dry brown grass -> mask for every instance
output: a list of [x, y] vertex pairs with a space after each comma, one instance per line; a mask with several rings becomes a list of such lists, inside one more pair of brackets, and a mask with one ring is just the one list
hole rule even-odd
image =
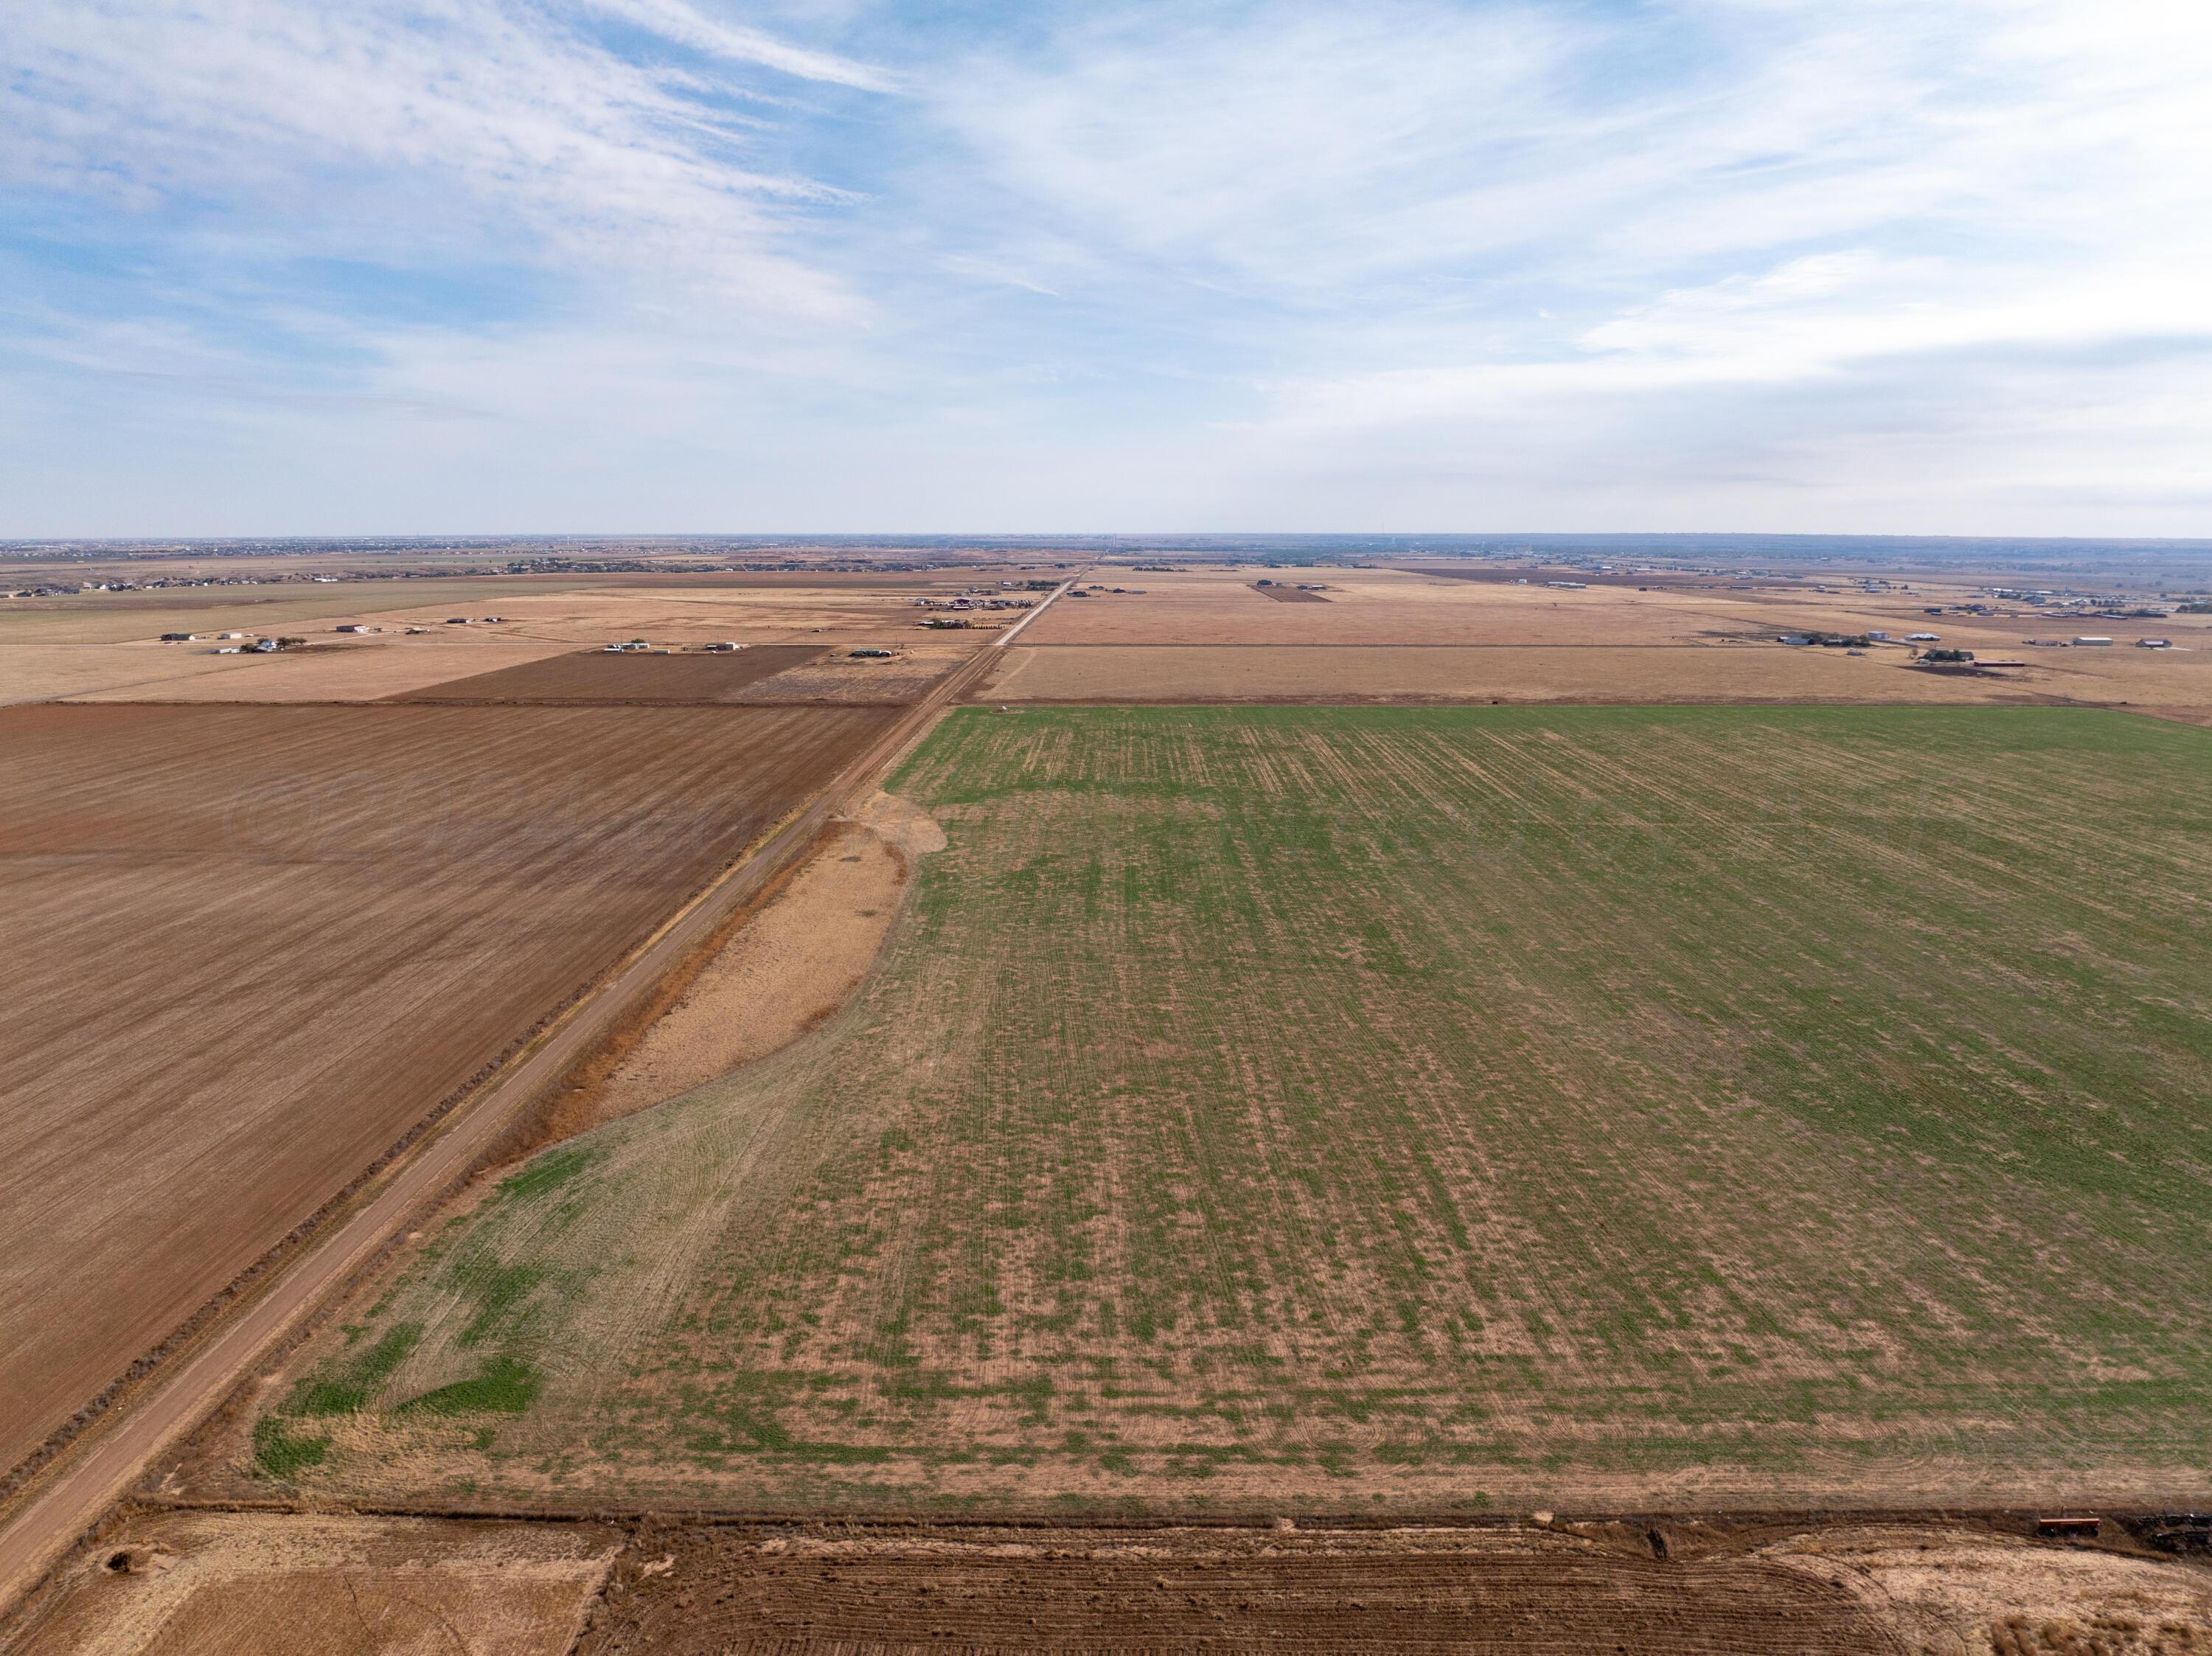
[[820, 656], [808, 664], [785, 670], [750, 687], [735, 699], [747, 705], [852, 705], [908, 704], [920, 699], [930, 687], [961, 665], [980, 645], [980, 641], [955, 645], [902, 645], [890, 659], [856, 659], [843, 652]]
[[9, 1631], [9, 1656], [565, 1656], [583, 1629], [592, 1601], [623, 1544], [620, 1534], [602, 1526], [464, 1525], [431, 1520], [185, 1513], [141, 1516], [70, 1562], [33, 1612]]
[[749, 915], [615, 1066], [578, 1089], [582, 1109], [568, 1112], [561, 1137], [688, 1093], [779, 1050], [835, 1014], [870, 970], [903, 900], [913, 858], [944, 847], [944, 837], [933, 821], [902, 801], [880, 794], [851, 817], [841, 819], [810, 858], [759, 912]]
[[1894, 1525], [1838, 1527], [1793, 1537], [1760, 1549], [1758, 1557], [1846, 1588], [1908, 1651], [1988, 1651], [1994, 1656], [2204, 1656], [2212, 1652], [2212, 1574], [2183, 1564], [2090, 1548], [2043, 1546], [2013, 1534]]

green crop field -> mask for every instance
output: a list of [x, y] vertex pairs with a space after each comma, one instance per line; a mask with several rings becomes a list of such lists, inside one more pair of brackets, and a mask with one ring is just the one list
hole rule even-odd
[[740, 1507], [1460, 1511], [1489, 1507], [2206, 1499], [2212, 1471], [2212, 733], [2114, 714], [2051, 709], [1480, 709], [965, 710], [941, 726], [894, 785], [945, 823], [878, 976], [842, 1015], [766, 1064], [550, 1152], [443, 1225], [270, 1393], [255, 1476], [382, 1498], [686, 1501]]

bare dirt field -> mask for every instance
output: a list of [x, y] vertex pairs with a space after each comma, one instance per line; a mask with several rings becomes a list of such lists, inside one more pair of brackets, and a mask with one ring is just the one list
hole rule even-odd
[[944, 823], [881, 970], [845, 1010], [769, 1060], [549, 1151], [373, 1285], [264, 1392], [264, 1412], [181, 1473], [183, 1490], [393, 1501], [665, 1502], [741, 1510], [1443, 1511], [2097, 1501], [2189, 1507], [2212, 1498], [2204, 1209], [2212, 745], [2189, 727], [2069, 708], [1480, 708], [967, 710], [938, 728], [898, 786]]
[[611, 653], [602, 649], [568, 653], [452, 681], [395, 698], [416, 702], [611, 705], [682, 705], [728, 702], [753, 683], [799, 665], [823, 652], [811, 646], [751, 646], [731, 653]]
[[1590, 647], [1516, 646], [1090, 646], [1032, 648], [1020, 642], [1007, 649], [1005, 666], [971, 699], [1021, 703], [2031, 703], [2065, 700], [2069, 691], [2094, 691], [2041, 670], [1953, 676], [1911, 669], [1903, 651], [1850, 657], [1841, 652], [1770, 646]]
[[1324, 594], [1297, 585], [1272, 583], [1263, 585], [1255, 585], [1255, 590], [1259, 591], [1262, 596], [1279, 603], [1325, 603], [1329, 601]]
[[[634, 628], [660, 642], [662, 632], [678, 642], [724, 637], [748, 643], [801, 643], [817, 637], [827, 646], [843, 648], [857, 644], [901, 646], [914, 639], [917, 591], [911, 586], [857, 583], [841, 586], [759, 587], [674, 585], [605, 589], [589, 595], [597, 604], [665, 618]], [[963, 589], [956, 583], [935, 591], [939, 597]]]
[[0, 712], [0, 949], [8, 963], [6, 1038], [0, 1050], [0, 1465], [16, 1461], [545, 1015], [590, 982], [690, 891], [808, 797], [882, 729], [888, 714], [871, 709], [46, 707]]
[[[1419, 573], [1386, 569], [1328, 570], [1326, 604], [1297, 603], [1295, 585], [1259, 588], [1250, 570], [1146, 575], [1141, 591], [1094, 591], [1080, 603], [1058, 604], [1023, 638], [1024, 645], [1101, 644], [1425, 644], [1429, 645], [1692, 643], [1770, 628], [1766, 610], [1794, 601], [1786, 595], [1676, 587], [1650, 591], [1592, 588], [1578, 591], [1464, 582]], [[1267, 602], [1277, 591], [1293, 594], [1290, 602]]]
[[[2004, 1656], [2188, 1656], [2212, 1651], [2212, 1578], [2201, 1569], [2088, 1549], [2057, 1549], [1983, 1530], [1896, 1526], [1773, 1535], [1716, 1534], [1692, 1522], [1640, 1526], [1560, 1524], [1465, 1530], [1117, 1532], [1035, 1529], [871, 1538], [693, 1527], [623, 1556], [578, 1656], [625, 1650], [646, 1656], [703, 1650], [908, 1656], [946, 1647], [992, 1652], [1343, 1651], [1456, 1653], [1714, 1653], [1714, 1656], [1984, 1652]], [[1665, 1560], [1653, 1557], [1652, 1535], [1673, 1540]]]
[[849, 1525], [550, 1524], [160, 1511], [136, 1513], [78, 1558], [0, 1641], [7, 1656], [164, 1656], [205, 1651], [259, 1656], [309, 1649], [340, 1656], [915, 1656], [945, 1651], [1143, 1656], [1170, 1650], [1245, 1653], [1638, 1653], [1638, 1656], [2202, 1656], [2212, 1648], [2212, 1572], [2128, 1551], [2124, 1537], [2096, 1546], [2043, 1544], [1985, 1525], [1716, 1526], [1686, 1519], [1382, 1529], [989, 1527], [891, 1529]]
[[1434, 1532], [1420, 1535], [1273, 1535], [1006, 1531], [973, 1540], [780, 1538], [699, 1529], [673, 1538], [665, 1574], [633, 1584], [627, 1558], [578, 1655], [617, 1652], [916, 1653], [951, 1647], [972, 1651], [1425, 1651], [1544, 1655], [1627, 1648], [1641, 1653], [1831, 1656], [1894, 1649], [1848, 1591], [1812, 1576], [1745, 1557], [1671, 1564], [1573, 1538], [1530, 1532]]
[[[1079, 701], [1433, 699], [1524, 701], [2045, 701], [2212, 708], [2212, 617], [2177, 615], [2156, 621], [2068, 620], [2035, 613], [1928, 617], [1923, 609], [1967, 600], [1972, 588], [1929, 584], [1879, 593], [1708, 580], [1564, 590], [1405, 570], [1329, 570], [1328, 606], [1268, 604], [1243, 571], [1147, 575], [1143, 593], [1097, 593], [1078, 604], [1060, 604], [1021, 638], [1021, 664], [1000, 679], [1008, 698]], [[1949, 681], [1908, 667], [1908, 634], [1924, 632], [1984, 658], [2026, 664]], [[1850, 636], [1872, 631], [1890, 634], [1855, 658], [1839, 648], [1784, 646], [1779, 637], [1817, 632]], [[1178, 646], [1176, 653], [1109, 653], [1094, 661], [1058, 658], [1053, 646]], [[2101, 649], [2030, 646], [2027, 638], [2108, 634], [2120, 641]], [[1417, 648], [1402, 660], [1353, 652], [1352, 646]], [[2136, 648], [2134, 638], [2167, 636], [2172, 650]], [[1276, 646], [1283, 654], [1248, 647], [1200, 655], [1200, 646]]]

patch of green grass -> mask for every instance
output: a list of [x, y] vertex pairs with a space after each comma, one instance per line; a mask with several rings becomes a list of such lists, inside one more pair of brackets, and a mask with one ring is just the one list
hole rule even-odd
[[[296, 1386], [285, 1408], [288, 1413], [308, 1416], [347, 1414], [368, 1407], [388, 1379], [418, 1344], [423, 1332], [421, 1324], [404, 1321], [389, 1326], [368, 1350], [349, 1359], [335, 1360]], [[358, 1337], [349, 1333], [349, 1345]]]
[[398, 1416], [415, 1414], [446, 1416], [479, 1413], [520, 1414], [527, 1410], [537, 1398], [542, 1379], [534, 1368], [515, 1358], [501, 1356], [489, 1360], [477, 1376], [428, 1391], [403, 1402], [392, 1411]]
[[551, 1149], [528, 1163], [524, 1168], [501, 1181], [499, 1189], [501, 1196], [511, 1200], [527, 1200], [547, 1193], [569, 1183], [596, 1159], [598, 1152], [589, 1145], [571, 1145]]
[[327, 1435], [294, 1435], [280, 1416], [268, 1416], [256, 1422], [253, 1435], [253, 1459], [255, 1466], [266, 1476], [289, 1481], [303, 1470], [321, 1465], [327, 1456], [331, 1441]]
[[544, 1267], [534, 1265], [501, 1265], [491, 1259], [477, 1259], [449, 1273], [477, 1304], [475, 1313], [456, 1338], [456, 1344], [464, 1349], [478, 1345], [514, 1323], [520, 1308], [548, 1274]]

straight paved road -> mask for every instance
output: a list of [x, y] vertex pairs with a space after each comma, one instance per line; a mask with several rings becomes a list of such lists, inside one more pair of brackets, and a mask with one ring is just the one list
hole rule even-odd
[[514, 1062], [395, 1166], [374, 1196], [303, 1248], [268, 1288], [165, 1376], [157, 1374], [137, 1400], [122, 1404], [33, 1489], [0, 1535], [0, 1612], [28, 1592], [166, 1449], [208, 1415], [270, 1348], [369, 1261], [475, 1159], [542, 1089], [556, 1083], [587, 1047], [740, 903], [808, 847], [832, 813], [879, 776], [940, 712], [987, 676], [994, 657], [1074, 584], [1071, 579], [934, 688], [804, 810], [689, 905]]

